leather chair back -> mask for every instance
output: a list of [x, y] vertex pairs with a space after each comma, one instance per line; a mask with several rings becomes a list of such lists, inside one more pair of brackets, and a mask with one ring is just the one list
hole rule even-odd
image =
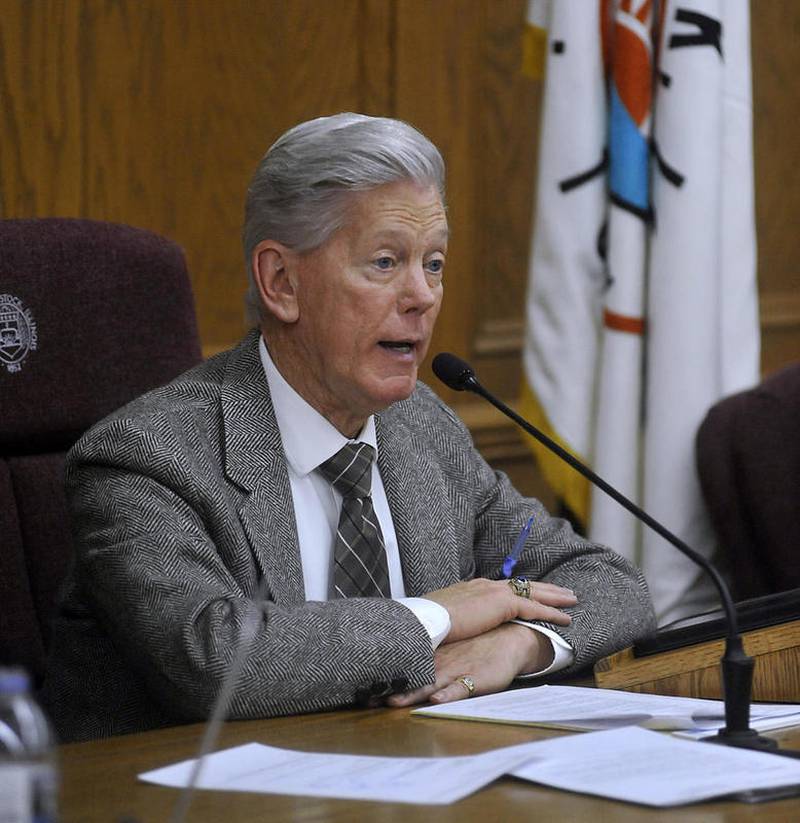
[[709, 412], [698, 430], [696, 455], [701, 487], [722, 552], [729, 565], [737, 599], [745, 599], [800, 588], [800, 387], [800, 362], [773, 374], [756, 387], [721, 400]]
[[146, 391], [170, 380], [202, 359], [192, 294], [183, 253], [177, 245], [148, 231], [128, 226], [80, 219], [0, 220], [0, 665], [23, 664], [39, 682], [42, 677], [59, 588], [71, 558], [72, 549], [62, 474], [66, 452], [86, 429], [112, 411]]

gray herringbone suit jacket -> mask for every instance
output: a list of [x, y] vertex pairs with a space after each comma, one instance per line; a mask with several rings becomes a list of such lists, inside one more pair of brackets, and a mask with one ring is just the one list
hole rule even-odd
[[[63, 741], [144, 729], [205, 718], [234, 655], [245, 618], [263, 575], [268, 597], [259, 605], [260, 623], [233, 698], [230, 715], [239, 718], [295, 713], [347, 705], [372, 690], [415, 688], [433, 681], [434, 668], [429, 636], [410, 611], [393, 600], [362, 599], [306, 603], [288, 474], [254, 332], [232, 351], [221, 354], [100, 422], [78, 443], [69, 457], [67, 475], [77, 554], [56, 630], [43, 697]], [[550, 518], [538, 502], [520, 498], [504, 476], [495, 474], [478, 455], [464, 426], [428, 388], [420, 384], [413, 396], [377, 416], [379, 463], [397, 535], [407, 595], [419, 595], [473, 576], [500, 577], [501, 562], [526, 518], [535, 510], [537, 518], [518, 571], [576, 589], [578, 601], [570, 628], [558, 630], [574, 647], [577, 667], [630, 643], [653, 628], [652, 611], [642, 577], [617, 555], [578, 539], [565, 523]]]

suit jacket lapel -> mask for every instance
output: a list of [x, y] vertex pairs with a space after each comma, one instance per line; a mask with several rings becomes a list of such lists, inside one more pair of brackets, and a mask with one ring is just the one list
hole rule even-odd
[[418, 596], [459, 581], [459, 553], [443, 476], [438, 466], [427, 458], [424, 449], [419, 446], [419, 432], [411, 429], [400, 415], [389, 412], [375, 417], [378, 445], [378, 465], [388, 500], [397, 537], [405, 588], [407, 596]]
[[267, 579], [270, 600], [283, 605], [295, 605], [305, 601], [302, 569], [290, 486], [282, 444], [258, 350], [259, 334], [254, 330], [232, 354], [227, 367], [221, 398], [224, 433], [226, 474], [246, 495], [237, 510], [260, 571]]
[[[221, 397], [224, 433], [226, 475], [246, 494], [237, 512], [261, 573], [267, 578], [270, 599], [281, 605], [298, 605], [306, 600], [291, 491], [282, 444], [258, 350], [259, 333], [254, 330], [230, 356]], [[416, 596], [459, 581], [459, 553], [444, 477], [434, 462], [429, 461], [419, 443], [419, 431], [409, 426], [403, 415], [390, 411], [376, 416], [379, 466], [396, 532], [407, 596]]]

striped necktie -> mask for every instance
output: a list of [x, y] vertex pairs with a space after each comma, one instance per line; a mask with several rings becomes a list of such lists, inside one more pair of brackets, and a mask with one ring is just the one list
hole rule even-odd
[[372, 465], [376, 451], [369, 444], [359, 442], [347, 444], [337, 453], [318, 467], [321, 473], [343, 497], [334, 552], [333, 597], [388, 597], [390, 593], [386, 553], [381, 529], [374, 511], [370, 494]]

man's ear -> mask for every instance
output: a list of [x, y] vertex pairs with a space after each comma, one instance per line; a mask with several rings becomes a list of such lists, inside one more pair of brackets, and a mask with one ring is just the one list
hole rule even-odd
[[295, 323], [299, 316], [299, 310], [297, 298], [296, 280], [293, 274], [293, 265], [296, 255], [284, 245], [276, 241], [263, 240], [254, 248], [251, 261], [254, 280], [258, 290], [261, 304], [268, 313], [285, 323]]

